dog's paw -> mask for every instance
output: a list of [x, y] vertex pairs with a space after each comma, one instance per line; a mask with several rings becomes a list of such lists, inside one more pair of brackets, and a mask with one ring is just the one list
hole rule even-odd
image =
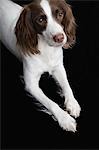
[[70, 115], [74, 116], [75, 118], [79, 117], [81, 109], [80, 105], [78, 103], [75, 98], [71, 98], [73, 99], [69, 99], [65, 104], [66, 110], [69, 111]]
[[62, 110], [59, 115], [58, 120], [60, 127], [67, 131], [70, 131], [75, 132], [76, 130], [76, 123], [75, 119], [71, 117], [68, 113]]

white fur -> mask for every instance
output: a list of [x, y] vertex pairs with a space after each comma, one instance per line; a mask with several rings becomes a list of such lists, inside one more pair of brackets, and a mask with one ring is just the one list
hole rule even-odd
[[[46, 107], [46, 108], [56, 119], [61, 127], [65, 130], [75, 132], [76, 130], [76, 121], [66, 112], [60, 108], [57, 104], [47, 97], [39, 87], [39, 81], [42, 73], [46, 71], [47, 71], [54, 76], [61, 86], [63, 90], [63, 92], [65, 96], [65, 103], [67, 110], [69, 110], [71, 115], [75, 117], [78, 117], [80, 113], [80, 107], [78, 103], [75, 99], [73, 95], [73, 93], [68, 82], [65, 70], [63, 66], [63, 56], [62, 47], [67, 40], [67, 38], [61, 26], [53, 19], [50, 6], [47, 0], [42, 0], [40, 4], [43, 9], [45, 12], [48, 18], [48, 24], [46, 29], [47, 30], [43, 32], [43, 35], [38, 35], [38, 49], [39, 49], [41, 53], [36, 55], [30, 55], [25, 56], [19, 52], [21, 51], [16, 47], [16, 38], [14, 33], [14, 29], [19, 16], [23, 8], [20, 6], [8, 0], [0, 0], [0, 36], [1, 40], [6, 46], [10, 51], [23, 61], [24, 78], [26, 90], [37, 99], [40, 103]], [[63, 33], [64, 35], [64, 41], [60, 45], [55, 43], [52, 39], [52, 36], [59, 33]]]

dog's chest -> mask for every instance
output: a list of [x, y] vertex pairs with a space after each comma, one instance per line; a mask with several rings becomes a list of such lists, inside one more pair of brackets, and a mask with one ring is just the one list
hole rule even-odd
[[39, 57], [39, 58], [42, 62], [42, 65], [44, 65], [48, 67], [54, 67], [60, 63], [61, 60], [62, 62], [62, 57], [63, 53], [62, 52], [62, 48], [57, 47], [53, 47], [44, 45], [40, 47], [40, 51], [41, 53]]
[[48, 65], [46, 66], [52, 67], [56, 66], [60, 61], [62, 61], [63, 54], [62, 49], [61, 47], [53, 47], [48, 45], [45, 41], [41, 40], [40, 40], [38, 44], [38, 48], [40, 51], [40, 55], [37, 57], [42, 61], [43, 65]]
[[55, 47], [47, 46], [49, 45], [42, 43], [44, 42], [42, 42], [38, 44], [38, 48], [40, 52], [40, 54], [28, 56], [27, 57], [23, 57], [25, 58], [24, 61], [26, 65], [26, 68], [28, 68], [30, 72], [39, 74], [39, 73], [42, 74], [44, 72], [49, 72], [51, 75], [52, 71], [56, 68], [55, 67], [61, 63], [63, 63], [63, 52], [61, 47]]

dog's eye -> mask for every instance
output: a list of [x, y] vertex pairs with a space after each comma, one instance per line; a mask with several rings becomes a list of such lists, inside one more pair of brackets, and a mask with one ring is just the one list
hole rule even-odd
[[41, 16], [40, 15], [37, 19], [37, 22], [40, 24], [48, 22], [47, 21], [47, 19], [45, 15]]
[[60, 11], [60, 12], [57, 13], [57, 17], [63, 18], [64, 14], [64, 13]]
[[63, 21], [62, 20], [64, 16], [64, 14], [63, 10], [58, 10], [57, 8], [56, 13], [56, 17], [59, 21]]
[[39, 18], [39, 21], [40, 23], [43, 22], [43, 18]]
[[61, 17], [63, 17], [64, 13], [63, 15], [63, 12], [59, 12], [61, 13], [57, 14]]

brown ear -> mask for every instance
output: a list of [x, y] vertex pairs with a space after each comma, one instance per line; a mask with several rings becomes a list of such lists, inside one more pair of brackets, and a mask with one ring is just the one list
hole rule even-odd
[[18, 45], [21, 49], [24, 54], [31, 54], [29, 53], [35, 54], [39, 53], [39, 50], [37, 50], [37, 45], [38, 41], [37, 39], [37, 35], [33, 27], [32, 23], [31, 14], [31, 10], [26, 6], [23, 10], [18, 20], [15, 28], [15, 32], [17, 40], [17, 43]]
[[64, 27], [64, 30], [67, 36], [67, 43], [62, 47], [66, 49], [67, 49], [71, 47], [72, 47], [75, 42], [76, 38], [75, 33], [76, 35], [76, 26], [75, 19], [72, 12], [71, 8], [69, 4], [66, 4], [66, 12], [65, 16], [63, 20], [63, 23], [62, 23]]

